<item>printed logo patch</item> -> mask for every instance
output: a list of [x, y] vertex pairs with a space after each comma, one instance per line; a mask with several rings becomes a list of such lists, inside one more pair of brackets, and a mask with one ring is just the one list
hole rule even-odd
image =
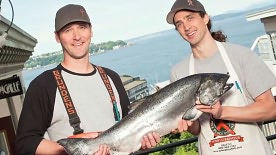
[[193, 1], [191, 0], [187, 0], [189, 6], [194, 6]]
[[244, 141], [244, 137], [239, 136], [241, 135], [233, 136], [228, 136], [229, 135], [235, 135], [236, 133], [234, 131], [235, 126], [235, 122], [225, 120], [215, 119], [210, 119], [210, 127], [214, 134], [214, 138], [218, 137], [219, 136], [226, 136], [228, 137], [226, 137], [214, 139], [209, 142], [209, 146], [212, 147], [217, 143], [225, 142], [229, 141], [233, 141], [238, 140], [236, 141], [242, 142]]
[[231, 134], [231, 135], [235, 135], [234, 129], [235, 127], [235, 123], [231, 121], [216, 119], [212, 119], [210, 120], [210, 124], [211, 130], [212, 130], [214, 134], [214, 138], [218, 136], [225, 136]]
[[84, 9], [80, 9], [80, 12], [82, 16], [86, 16], [84, 15], [86, 14]]

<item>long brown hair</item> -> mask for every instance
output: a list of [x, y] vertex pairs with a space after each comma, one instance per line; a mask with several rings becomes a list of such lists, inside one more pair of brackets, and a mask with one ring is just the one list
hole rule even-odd
[[[213, 38], [214, 39], [217, 41], [222, 42], [226, 42], [227, 36], [224, 34], [223, 33], [221, 30], [215, 31], [217, 32], [212, 32], [211, 29], [212, 27], [211, 20], [210, 18], [208, 24], [207, 22], [207, 27]], [[204, 12], [199, 12], [199, 13], [202, 18], [206, 15], [208, 15]]]

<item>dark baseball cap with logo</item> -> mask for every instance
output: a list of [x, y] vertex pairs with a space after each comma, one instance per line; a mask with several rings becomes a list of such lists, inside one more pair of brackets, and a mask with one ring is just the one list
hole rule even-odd
[[63, 28], [65, 26], [70, 23], [75, 22], [85, 22], [91, 24], [90, 21], [89, 17], [84, 7], [80, 5], [70, 4], [67, 5], [59, 9], [56, 14], [55, 21], [55, 31], [57, 32]]
[[177, 12], [181, 10], [188, 10], [198, 12], [202, 12], [206, 13], [206, 12], [203, 5], [198, 1], [196, 0], [176, 0], [167, 16], [167, 21], [169, 24], [173, 24], [174, 22], [174, 17]]

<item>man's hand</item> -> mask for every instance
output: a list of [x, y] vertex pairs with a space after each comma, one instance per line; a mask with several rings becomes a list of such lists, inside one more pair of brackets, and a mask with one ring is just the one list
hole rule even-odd
[[197, 120], [193, 121], [185, 120], [182, 119], [178, 121], [178, 128], [173, 130], [172, 129], [172, 133], [179, 133], [185, 131], [187, 131], [194, 135], [198, 135], [200, 132], [200, 128], [199, 121]]
[[[187, 131], [193, 134], [194, 135], [198, 135], [200, 132], [200, 125], [198, 120], [192, 121], [185, 120], [181, 119], [178, 123], [178, 128], [173, 130], [172, 132], [175, 133], [180, 132]], [[204, 112], [212, 114], [213, 117], [217, 119], [221, 117], [222, 109], [222, 107], [220, 101], [217, 101], [214, 105], [210, 106], [202, 105], [198, 99], [196, 102], [196, 108], [201, 111]]]
[[144, 149], [155, 147], [160, 141], [160, 135], [158, 133], [152, 132], [153, 133], [148, 133], [148, 134], [144, 136], [141, 143], [142, 143], [141, 148]]
[[178, 121], [178, 128], [173, 130], [172, 129], [172, 133], [176, 133], [180, 132], [187, 131], [189, 127], [193, 125], [193, 122], [191, 121], [181, 119], [181, 120]]
[[110, 148], [106, 145], [100, 145], [99, 148], [100, 149], [93, 154], [94, 155], [109, 155], [110, 153]]
[[212, 116], [216, 119], [220, 119], [222, 112], [222, 107], [220, 101], [217, 101], [214, 105], [210, 106], [204, 105], [202, 104], [198, 101], [196, 101], [196, 108], [201, 111], [203, 112], [212, 114]]
[[75, 135], [70, 136], [67, 138], [94, 138], [99, 137], [97, 136], [101, 133], [99, 132], [86, 132], [88, 133], [83, 133]]

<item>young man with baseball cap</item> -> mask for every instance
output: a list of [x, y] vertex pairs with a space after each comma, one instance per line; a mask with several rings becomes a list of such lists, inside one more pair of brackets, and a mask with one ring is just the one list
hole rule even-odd
[[200, 104], [200, 100], [195, 102], [199, 113], [205, 112], [194, 122], [183, 120], [179, 121], [178, 130], [182, 131], [186, 130], [196, 135], [199, 135], [198, 145], [199, 149], [199, 154], [208, 155], [243, 155], [247, 154], [250, 155], [254, 154], [271, 155], [272, 151], [266, 139], [262, 133], [256, 122], [276, 119], [276, 104], [270, 89], [276, 85], [276, 78], [264, 63], [264, 62], [257, 57], [256, 54], [245, 47], [228, 43], [225, 43], [226, 37], [221, 31], [215, 32], [211, 32], [211, 22], [209, 17], [205, 10], [204, 6], [197, 0], [176, 0], [167, 16], [167, 23], [173, 24], [183, 39], [190, 43], [192, 54], [174, 66], [171, 71], [171, 80], [172, 82], [192, 74], [209, 72], [222, 73], [229, 73], [230, 77], [228, 82], [235, 84], [223, 97], [212, 106], [207, 106]]
[[[118, 74], [110, 69], [94, 65], [90, 63], [89, 50], [91, 39], [93, 35], [91, 23], [85, 8], [79, 5], [69, 4], [59, 9], [56, 14], [55, 23], [55, 35], [56, 41], [62, 45], [64, 59], [58, 66], [41, 74], [31, 82], [26, 93], [17, 131], [16, 146], [16, 150], [18, 154], [65, 154], [64, 149], [55, 141], [74, 135], [73, 138], [87, 137], [94, 138], [98, 136], [97, 132], [90, 131], [104, 131], [128, 114], [128, 109], [129, 101], [122, 83]], [[151, 147], [156, 145], [160, 138], [156, 133], [150, 133], [143, 138], [142, 147]], [[103, 144], [95, 154], [100, 155], [109, 153], [109, 148]]]

